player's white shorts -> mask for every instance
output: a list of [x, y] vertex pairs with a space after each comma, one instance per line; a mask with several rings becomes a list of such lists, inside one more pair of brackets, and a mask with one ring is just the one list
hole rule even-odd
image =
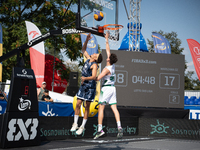
[[99, 99], [99, 104], [104, 104], [102, 105], [111, 104], [109, 105], [117, 104], [116, 95], [116, 88], [113, 86], [106, 86], [102, 87]]

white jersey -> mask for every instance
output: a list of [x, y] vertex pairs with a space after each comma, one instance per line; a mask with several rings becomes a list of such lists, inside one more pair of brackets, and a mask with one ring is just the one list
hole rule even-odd
[[107, 75], [102, 78], [102, 82], [103, 80], [102, 85], [103, 86], [114, 86], [115, 80], [115, 65], [113, 64], [114, 65], [104, 67], [106, 68], [110, 71], [111, 75]]

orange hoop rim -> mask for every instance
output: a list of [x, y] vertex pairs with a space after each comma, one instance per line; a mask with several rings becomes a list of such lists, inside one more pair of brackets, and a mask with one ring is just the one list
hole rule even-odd
[[[118, 24], [107, 24], [103, 26], [104, 30], [118, 30], [123, 28], [123, 26]], [[109, 26], [119, 26], [117, 27], [107, 27]]]

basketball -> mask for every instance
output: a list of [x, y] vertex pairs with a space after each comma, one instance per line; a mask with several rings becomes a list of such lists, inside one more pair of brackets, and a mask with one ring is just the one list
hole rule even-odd
[[[92, 117], [96, 115], [98, 111], [98, 107], [99, 105], [98, 104], [99, 100], [98, 102], [98, 97], [95, 96], [95, 98], [93, 102], [91, 102], [90, 106], [89, 113], [88, 117]], [[85, 101], [83, 101], [81, 107], [80, 106], [80, 111], [79, 116], [82, 117], [84, 116], [85, 110]], [[75, 112], [75, 110], [77, 101], [77, 97], [75, 95], [73, 102], [73, 108]]]
[[100, 21], [104, 18], [104, 14], [100, 11], [96, 11], [94, 14], [94, 18], [96, 21]]

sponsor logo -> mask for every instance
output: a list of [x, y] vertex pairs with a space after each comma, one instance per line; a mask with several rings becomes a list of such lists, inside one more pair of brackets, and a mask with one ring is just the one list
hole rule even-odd
[[93, 40], [89, 41], [89, 43], [87, 45], [88, 48], [95, 48], [96, 46], [95, 42], [96, 41]]
[[[50, 111], [49, 105], [47, 105], [47, 110], [46, 114], [43, 110], [42, 113], [44, 116], [55, 116], [55, 112], [54, 114], [53, 111], [53, 107]], [[58, 115], [59, 114], [56, 115], [57, 117]]]
[[36, 37], [35, 36], [39, 35], [40, 34], [35, 31], [31, 31], [29, 34], [29, 35], [33, 34], [32, 39]]
[[198, 47], [194, 47], [193, 49], [196, 54], [199, 55], [200, 55], [200, 49]]
[[156, 48], [159, 50], [166, 50], [166, 48], [165, 43], [160, 43], [162, 44], [156, 44], [155, 47]]
[[[185, 126], [185, 128], [181, 128], [173, 127], [170, 128], [170, 126], [165, 126], [164, 123], [162, 124], [159, 123], [159, 119], [157, 119], [157, 125], [151, 125], [153, 124], [149, 125], [152, 127], [152, 131], [149, 133], [152, 134], [156, 133], [159, 134], [176, 135], [179, 135], [192, 136], [196, 135], [194, 136], [200, 136], [200, 129], [192, 129], [192, 127], [187, 125], [188, 127]], [[177, 124], [181, 127], [184, 127], [180, 124]]]
[[90, 0], [90, 2], [92, 2], [104, 7], [108, 9], [113, 10], [113, 4], [108, 1], [104, 0]]
[[[133, 127], [125, 126], [127, 127], [123, 127], [123, 133], [134, 134], [136, 134], [136, 129], [137, 128]], [[114, 134], [118, 133], [118, 128], [112, 128], [104, 126], [102, 126], [102, 129], [105, 128], [105, 132], [108, 134]], [[95, 133], [94, 131], [93, 136], [96, 135], [97, 131], [98, 133], [98, 125], [93, 124], [94, 129]]]
[[[56, 129], [48, 129], [40, 128], [40, 134], [41, 132], [40, 136], [43, 137], [54, 137], [63, 136], [67, 136], [72, 135], [76, 137], [78, 136], [74, 130], [74, 132], [70, 132], [70, 129], [67, 129], [63, 127], [64, 128]], [[84, 137], [85, 133], [85, 130], [84, 130], [81, 136]]]
[[35, 138], [37, 135], [38, 119], [36, 118], [28, 118], [25, 123], [22, 119], [11, 119], [8, 124], [8, 127], [9, 131], [7, 133], [7, 137], [6, 137], [8, 141], [18, 141], [23, 137], [24, 140], [31, 140], [35, 139]]
[[27, 72], [24, 68], [22, 71], [23, 74], [27, 74]]
[[[38, 41], [42, 39], [42, 38], [45, 38], [51, 35], [50, 34], [49, 32], [44, 35], [42, 35], [40, 36], [35, 38], [27, 43], [28, 46], [31, 46], [34, 42], [38, 42], [36, 44], [42, 41]], [[43, 39], [43, 40], [44, 40], [45, 39]], [[35, 44], [34, 43], [34, 45], [35, 45]]]
[[170, 127], [168, 126], [165, 127], [163, 122], [163, 124], [160, 124], [158, 118], [157, 120], [157, 125], [152, 125], [151, 123], [150, 127], [151, 126], [153, 131], [149, 134], [159, 133], [157, 134], [166, 133], [167, 135], [167, 133], [166, 129]]
[[62, 34], [70, 34], [81, 33], [84, 32], [76, 29], [75, 29], [62, 29]]
[[22, 69], [22, 74], [19, 74], [17, 73], [18, 78], [19, 77], [23, 77], [33, 79], [34, 78], [33, 75], [28, 75], [26, 69]]
[[151, 64], [157, 64], [157, 61], [148, 60], [146, 59], [147, 60], [141, 59], [133, 59], [130, 61], [134, 63], [138, 63]]
[[24, 111], [28, 109], [30, 110], [31, 108], [31, 101], [29, 100], [25, 100], [21, 97], [20, 99], [19, 97], [20, 101], [18, 105], [18, 109], [21, 111]]
[[190, 110], [190, 112], [189, 119], [194, 120], [200, 120], [200, 110]]

